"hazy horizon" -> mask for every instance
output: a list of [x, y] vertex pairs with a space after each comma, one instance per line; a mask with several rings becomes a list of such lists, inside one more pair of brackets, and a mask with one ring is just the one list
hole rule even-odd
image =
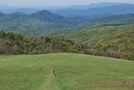
[[50, 1], [46, 0], [5, 0], [0, 2], [1, 5], [16, 6], [62, 6], [77, 5], [88, 5], [94, 3], [129, 3], [134, 4], [134, 0], [114, 0], [110, 1], [104, 0], [63, 0], [65, 1], [61, 0], [57, 0], [53, 1], [49, 0]]

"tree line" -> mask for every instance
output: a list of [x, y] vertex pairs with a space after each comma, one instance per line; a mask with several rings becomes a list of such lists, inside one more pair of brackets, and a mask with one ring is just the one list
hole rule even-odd
[[125, 59], [134, 60], [134, 56], [133, 54], [123, 53], [119, 52], [115, 50], [113, 50], [107, 47], [108, 48], [99, 49], [97, 48], [102, 48], [100, 45], [96, 46], [91, 44], [85, 43], [77, 43], [71, 40], [65, 39], [61, 37], [57, 37], [47, 36], [45, 37], [43, 36], [39, 38], [31, 37], [32, 38], [27, 38], [23, 36], [20, 34], [12, 32], [6, 32], [0, 31], [0, 54], [3, 55], [11, 55], [28, 54], [38, 54], [55, 53], [60, 53], [64, 52], [69, 53], [74, 53], [87, 54], [91, 55], [106, 56], [110, 57], [119, 58]]

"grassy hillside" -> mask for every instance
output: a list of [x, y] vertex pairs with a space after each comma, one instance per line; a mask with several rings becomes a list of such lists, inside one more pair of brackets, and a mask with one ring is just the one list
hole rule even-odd
[[133, 31], [134, 25], [134, 23], [127, 23], [125, 24], [106, 24], [94, 27], [89, 29], [83, 30], [72, 32], [71, 31], [58, 33], [52, 34], [54, 36], [59, 36], [69, 39], [71, 39], [77, 42], [87, 42], [89, 43], [97, 41], [111, 36], [122, 33], [124, 32], [124, 33], [129, 31]]
[[[36, 55], [28, 55], [8, 56], [0, 56], [0, 89], [3, 90], [90, 90], [133, 90], [134, 76], [134, 72], [132, 72], [134, 69], [134, 65], [133, 67], [134, 62], [118, 59], [109, 58], [101, 57], [91, 56], [76, 54], [69, 54], [63, 53], [61, 54], [56, 54]], [[56, 76], [53, 76], [53, 71], [55, 71]]]

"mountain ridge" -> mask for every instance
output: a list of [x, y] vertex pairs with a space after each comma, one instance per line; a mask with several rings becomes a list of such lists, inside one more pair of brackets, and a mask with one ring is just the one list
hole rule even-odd
[[56, 10], [60, 10], [65, 9], [63, 10], [68, 9], [79, 10], [86, 9], [95, 8], [100, 7], [98, 8], [104, 7], [116, 5], [121, 5], [128, 4], [130, 3], [115, 3], [104, 2], [100, 3], [93, 3], [86, 5], [77, 5], [63, 6], [52, 6], [48, 7], [44, 6], [21, 6], [19, 7], [15, 6], [17, 7], [14, 6], [0, 5], [0, 12], [5, 13], [3, 14], [7, 14], [19, 12], [29, 15], [37, 12], [43, 10], [49, 10], [49, 11], [53, 10], [51, 11]]
[[[46, 15], [49, 16], [49, 15], [45, 14], [43, 10], [43, 15], [41, 14], [42, 12], [41, 10], [38, 14], [38, 12], [36, 13], [32, 16], [26, 15], [12, 14], [8, 14], [3, 16], [3, 13], [2, 16], [0, 19], [0, 30], [9, 31], [13, 31], [19, 33], [19, 32], [25, 36], [36, 36], [37, 37], [44, 34], [45, 35], [49, 34], [52, 35], [57, 35], [63, 32], [68, 32], [73, 33], [77, 31], [85, 30], [93, 28], [99, 25], [105, 25], [111, 24], [116, 26], [117, 25], [118, 27], [118, 23], [134, 22], [134, 14], [130, 14], [118, 15], [107, 16], [107, 14], [104, 18], [104, 15], [97, 16], [92, 18], [94, 20], [92, 20], [89, 18], [93, 16], [85, 17], [80, 17], [66, 18], [62, 16], [56, 15], [51, 13], [50, 17], [51, 16], [52, 18], [50, 19], [49, 17], [45, 17]], [[56, 16], [57, 20], [53, 17], [54, 16]], [[47, 11], [48, 13], [49, 14], [51, 12]], [[66, 36], [65, 34], [64, 36]], [[60, 18], [61, 17], [63, 18]], [[29, 35], [28, 34], [29, 32]]]
[[47, 21], [57, 23], [65, 23], [69, 24], [71, 22], [64, 17], [56, 14], [54, 14], [52, 13], [47, 10], [43, 10], [38, 12], [37, 12], [31, 15], [30, 16], [30, 17], [35, 18], [41, 21]]
[[132, 4], [124, 4], [122, 5], [116, 5], [104, 7], [99, 7], [86, 9], [80, 10], [67, 9], [61, 10], [52, 10], [54, 11], [51, 10], [52, 13], [64, 16], [83, 16], [88, 15], [103, 14], [109, 14], [113, 15], [120, 14], [129, 14], [127, 13], [131, 14], [129, 13], [133, 14], [134, 12], [134, 5]]

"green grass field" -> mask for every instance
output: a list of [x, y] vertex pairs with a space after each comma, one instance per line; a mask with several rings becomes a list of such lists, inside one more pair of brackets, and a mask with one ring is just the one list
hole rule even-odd
[[[4, 56], [0, 56], [0, 90], [134, 90], [134, 62], [125, 60], [111, 58], [94, 56], [78, 54], [72, 54], [63, 53], [59, 54], [54, 54], [34, 55], [18, 55]], [[57, 76], [52, 75], [54, 70], [57, 75]]]

